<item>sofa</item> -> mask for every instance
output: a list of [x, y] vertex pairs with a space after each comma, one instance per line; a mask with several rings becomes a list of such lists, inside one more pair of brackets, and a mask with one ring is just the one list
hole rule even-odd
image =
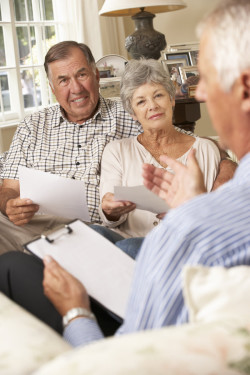
[[53, 375], [57, 374], [64, 375], [161, 375], [229, 375], [250, 374], [250, 268], [246, 266], [240, 266], [229, 269], [220, 267], [208, 268], [200, 266], [186, 266], [183, 271], [183, 295], [189, 311], [189, 323], [184, 325], [167, 327], [156, 330], [135, 333], [118, 337], [114, 337], [95, 342], [85, 347], [72, 348], [55, 332], [0, 293], [0, 375]]

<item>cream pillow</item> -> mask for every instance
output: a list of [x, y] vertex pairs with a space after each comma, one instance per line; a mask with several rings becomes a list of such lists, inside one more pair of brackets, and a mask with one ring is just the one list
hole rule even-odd
[[189, 311], [189, 318], [190, 322], [210, 322], [218, 320], [235, 322], [239, 324], [245, 324], [250, 323], [250, 267], [246, 266], [239, 266], [230, 268], [218, 267], [186, 266], [183, 271], [183, 275], [184, 285], [183, 290], [185, 302]]
[[72, 349], [56, 332], [6, 297], [4, 294], [0, 293], [0, 375], [27, 375], [51, 359], [62, 353]]

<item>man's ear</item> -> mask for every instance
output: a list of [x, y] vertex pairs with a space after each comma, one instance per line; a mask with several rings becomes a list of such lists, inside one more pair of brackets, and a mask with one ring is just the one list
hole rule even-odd
[[49, 84], [53, 94], [55, 95], [54, 89], [52, 84], [49, 82]]
[[245, 113], [246, 112], [250, 113], [250, 69], [248, 69], [243, 72], [242, 71], [241, 78], [242, 89], [243, 94], [242, 101], [242, 109]]
[[100, 73], [98, 69], [96, 67], [96, 78], [99, 83], [100, 80]]

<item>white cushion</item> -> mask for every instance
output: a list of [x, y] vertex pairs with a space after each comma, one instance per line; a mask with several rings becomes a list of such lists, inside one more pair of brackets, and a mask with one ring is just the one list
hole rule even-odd
[[245, 324], [250, 323], [250, 267], [246, 266], [239, 266], [227, 269], [222, 267], [218, 267], [186, 266], [183, 271], [184, 287], [184, 296], [189, 312], [189, 318], [190, 322], [209, 322], [218, 320], [235, 322], [239, 324]]
[[0, 375], [26, 375], [38, 368], [43, 364], [60, 354], [72, 348], [53, 330], [16, 304], [0, 292]]
[[33, 375], [53, 375], [57, 374], [64, 375], [177, 375], [231, 375], [244, 374], [236, 369], [243, 369], [242, 359], [249, 360], [249, 354], [248, 347], [250, 339], [250, 334], [245, 329], [244, 333], [233, 326], [228, 326], [224, 324], [219, 325], [213, 323], [209, 324], [193, 324], [176, 327], [163, 328], [159, 330], [148, 331], [102, 340], [86, 347], [75, 349], [58, 357], [35, 372]]

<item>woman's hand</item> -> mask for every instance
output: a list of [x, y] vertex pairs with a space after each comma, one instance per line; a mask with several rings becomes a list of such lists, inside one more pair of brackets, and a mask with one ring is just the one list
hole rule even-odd
[[132, 211], [137, 207], [134, 203], [127, 201], [115, 201], [114, 198], [114, 194], [110, 193], [106, 193], [103, 197], [102, 202], [102, 209], [106, 217], [109, 221], [117, 221], [124, 214], [128, 213]]
[[67, 312], [73, 308], [78, 307], [82, 307], [86, 309], [90, 310], [90, 306], [89, 299], [87, 292], [85, 288], [78, 279], [77, 279], [63, 268], [51, 257], [47, 255], [44, 259], [44, 276], [43, 283], [44, 293], [49, 300], [50, 300], [61, 316], [64, 316]]

